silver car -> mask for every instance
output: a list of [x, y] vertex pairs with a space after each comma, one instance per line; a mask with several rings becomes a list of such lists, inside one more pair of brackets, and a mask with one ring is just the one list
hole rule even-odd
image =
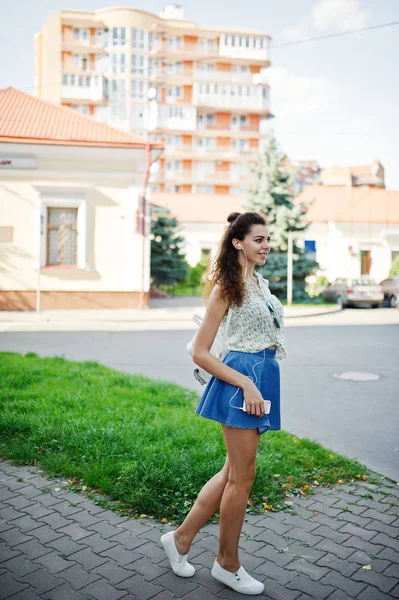
[[384, 301], [388, 302], [389, 306], [393, 308], [398, 305], [399, 297], [399, 276], [396, 276], [383, 280], [380, 285], [381, 285], [384, 295]]
[[367, 276], [362, 276], [355, 278], [338, 278], [322, 291], [322, 298], [327, 302], [335, 302], [343, 308], [348, 306], [359, 305], [359, 306], [370, 305], [374, 308], [378, 308], [383, 301], [384, 294], [380, 285], [373, 279]]

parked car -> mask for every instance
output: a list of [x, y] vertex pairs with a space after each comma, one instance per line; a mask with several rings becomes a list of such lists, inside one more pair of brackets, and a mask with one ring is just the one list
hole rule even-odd
[[383, 301], [384, 295], [382, 288], [375, 280], [367, 276], [363, 276], [355, 278], [345, 278], [347, 277], [338, 278], [329, 285], [321, 294], [323, 299], [327, 302], [335, 302], [343, 308], [348, 306], [359, 305], [370, 305], [374, 308], [378, 308]]
[[395, 276], [384, 280], [380, 283], [384, 294], [384, 301], [388, 302], [390, 307], [394, 308], [398, 304], [399, 298], [399, 276]]

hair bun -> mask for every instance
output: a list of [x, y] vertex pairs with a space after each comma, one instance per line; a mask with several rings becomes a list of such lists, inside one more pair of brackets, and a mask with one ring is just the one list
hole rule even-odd
[[231, 212], [227, 218], [227, 222], [229, 222], [231, 224], [242, 214], [238, 212]]

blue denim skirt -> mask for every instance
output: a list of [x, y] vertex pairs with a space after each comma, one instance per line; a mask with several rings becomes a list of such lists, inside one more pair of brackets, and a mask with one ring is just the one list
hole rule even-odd
[[252, 379], [260, 392], [263, 398], [271, 401], [270, 413], [261, 417], [250, 415], [240, 409], [243, 404], [244, 397], [241, 388], [236, 387], [215, 377], [210, 378], [195, 412], [199, 415], [222, 423], [231, 427], [252, 429], [257, 428], [260, 435], [269, 430], [281, 430], [280, 401], [280, 378], [279, 363], [275, 358], [276, 350], [267, 348], [255, 353], [250, 353], [238, 351], [230, 351], [225, 357], [222, 362]]

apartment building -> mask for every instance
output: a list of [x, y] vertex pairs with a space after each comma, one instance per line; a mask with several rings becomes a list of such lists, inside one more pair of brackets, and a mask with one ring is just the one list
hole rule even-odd
[[167, 4], [159, 16], [132, 8], [111, 8], [90, 12], [64, 10], [58, 13], [50, 13], [48, 22], [35, 37], [35, 87], [37, 96], [91, 116], [110, 125], [149, 137], [151, 141], [164, 141], [165, 150], [157, 173], [152, 173], [152, 191], [162, 194], [241, 194], [248, 182], [250, 161], [256, 156], [262, 138], [267, 130], [267, 120], [271, 117], [268, 86], [265, 72], [270, 63], [268, 57], [269, 36], [257, 32], [202, 27], [184, 18], [184, 7]]

